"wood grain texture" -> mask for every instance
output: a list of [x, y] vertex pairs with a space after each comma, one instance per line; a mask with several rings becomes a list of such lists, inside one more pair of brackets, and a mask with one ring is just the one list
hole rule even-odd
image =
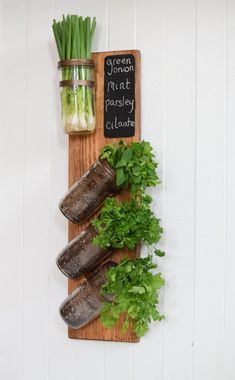
[[[114, 143], [120, 140], [115, 138], [109, 139], [104, 137], [104, 106], [104, 58], [108, 55], [134, 54], [136, 66], [135, 69], [135, 137], [122, 139], [127, 141], [140, 141], [140, 52], [136, 50], [127, 50], [125, 51], [118, 51], [94, 53], [93, 58], [95, 62], [96, 104], [96, 133], [94, 134], [83, 136], [78, 135], [69, 137], [69, 186], [73, 185], [89, 168], [92, 163], [97, 159], [100, 153], [100, 149], [106, 144], [111, 142]], [[87, 339], [132, 342], [138, 342], [139, 340], [131, 330], [127, 331], [124, 335], [120, 333], [120, 325], [122, 321], [115, 327], [111, 329], [107, 329], [103, 327], [98, 318], [77, 331], [69, 327], [69, 337], [75, 339]], [[89, 223], [89, 221], [78, 225], [69, 222], [69, 241], [78, 235]], [[133, 258], [139, 255], [139, 247], [134, 251], [130, 252], [126, 250], [116, 251], [110, 258], [117, 262], [124, 256], [128, 256]], [[84, 280], [68, 280], [68, 290], [70, 294], [79, 284], [79, 283]], [[118, 196], [119, 199], [125, 199], [129, 197], [128, 193], [124, 193]]]

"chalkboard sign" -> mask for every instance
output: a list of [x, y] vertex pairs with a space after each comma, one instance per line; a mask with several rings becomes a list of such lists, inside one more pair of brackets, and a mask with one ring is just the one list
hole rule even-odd
[[106, 56], [104, 62], [104, 136], [108, 138], [114, 138], [131, 137], [135, 135], [135, 57], [131, 54], [125, 54], [123, 55], [118, 55]]

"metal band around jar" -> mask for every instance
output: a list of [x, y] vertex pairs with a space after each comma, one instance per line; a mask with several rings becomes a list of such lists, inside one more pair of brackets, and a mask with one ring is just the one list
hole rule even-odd
[[58, 62], [58, 69], [66, 67], [79, 66], [85, 66], [94, 67], [94, 60], [88, 59], [69, 59], [65, 60], [62, 60]]
[[60, 87], [73, 86], [79, 85], [81, 86], [85, 86], [94, 87], [94, 81], [90, 80], [63, 80], [59, 82], [60, 86]]

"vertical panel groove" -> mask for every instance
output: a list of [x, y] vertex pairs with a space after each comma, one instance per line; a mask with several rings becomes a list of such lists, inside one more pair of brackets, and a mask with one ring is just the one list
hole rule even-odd
[[198, 8], [198, 0], [195, 0], [195, 77], [194, 81], [195, 83], [195, 142], [194, 161], [195, 159], [194, 180], [195, 184], [194, 189], [194, 251], [193, 268], [194, 266], [193, 275], [193, 320], [192, 343], [192, 380], [194, 380], [194, 352], [195, 330], [195, 320], [196, 308], [195, 302], [196, 280], [196, 264], [197, 242], [196, 238], [197, 234], [197, 137], [198, 139], [197, 130], [197, 102], [198, 98], [197, 89], [197, 49], [198, 45], [197, 38], [197, 30]]
[[29, 0], [26, 0], [26, 14], [25, 37], [26, 35], [25, 42], [25, 75], [24, 98], [24, 117], [23, 140], [23, 178], [22, 201], [22, 210], [23, 208], [21, 226], [22, 224], [22, 246], [21, 269], [21, 380], [24, 380], [24, 375], [23, 371], [24, 367], [23, 351], [24, 337], [23, 333], [24, 331], [23, 325], [24, 307], [24, 265], [25, 235], [25, 223], [24, 219], [25, 199], [25, 189], [26, 167], [26, 131], [27, 109], [27, 103], [26, 101], [28, 85], [28, 44], [29, 22]]
[[[53, 279], [51, 271], [49, 271], [49, 280], [48, 278], [49, 284], [49, 320], [48, 324], [49, 328], [48, 341], [47, 346], [49, 351], [48, 356], [48, 361], [47, 366], [48, 364], [47, 379], [49, 380], [53, 380], [51, 377], [51, 356], [53, 355], [52, 350], [52, 336], [51, 331], [53, 322], [52, 321], [52, 314], [53, 308], [51, 307], [53, 298], [53, 290], [52, 286], [53, 282]], [[50, 212], [50, 219], [52, 222], [53, 218], [53, 211], [52, 196], [51, 196], [53, 189], [53, 154], [51, 151], [50, 158], [50, 176], [49, 199], [49, 205], [48, 205]], [[53, 225], [51, 221], [50, 236], [50, 258], [51, 256], [50, 265], [53, 266], [54, 264], [54, 256], [52, 255], [53, 251]], [[51, 19], [52, 21], [55, 17], [55, 1], [57, 0], [52, 0], [50, 1], [51, 7]], [[51, 119], [50, 126], [51, 130], [50, 137], [50, 146], [52, 146], [53, 142], [53, 116]]]
[[135, 50], [137, 47], [136, 48], [137, 44], [137, 0], [134, 0], [134, 5], [133, 3], [134, 10], [133, 8], [134, 16], [134, 46], [133, 44]]
[[194, 362], [194, 380], [200, 380], [204, 375], [207, 379], [219, 380], [221, 376], [223, 350], [222, 346], [223, 334], [224, 313], [223, 308], [224, 296], [225, 234], [225, 158], [225, 124], [226, 120], [225, 97], [225, 80], [226, 68], [225, 45], [225, 0], [219, 0], [213, 1], [209, 0], [205, 1], [198, 0], [197, 42], [198, 46], [197, 52], [198, 56], [197, 62], [198, 66], [197, 89], [197, 133], [196, 210], [196, 245], [195, 268], [195, 295]]
[[222, 352], [222, 360], [220, 380], [224, 380], [225, 370], [224, 371], [225, 359], [225, 337], [226, 325], [225, 327], [226, 319], [226, 294], [227, 272], [227, 264], [228, 242], [228, 182], [228, 0], [226, 0], [225, 7], [226, 7], [225, 14], [225, 75], [225, 135], [224, 148], [225, 154], [224, 161], [225, 159], [224, 169], [225, 167], [224, 174], [224, 270], [223, 277], [224, 275], [223, 284], [223, 329]]
[[[167, 69], [166, 71], [167, 63], [167, 0], [162, 0], [163, 18], [163, 74], [164, 78], [163, 83], [163, 133], [163, 137], [162, 145], [163, 143], [162, 154], [162, 164], [163, 168], [162, 175], [162, 191], [163, 195], [162, 199], [163, 203], [163, 220], [165, 224], [166, 217], [165, 219], [166, 213], [166, 139], [167, 117]], [[161, 351], [162, 355], [161, 360], [161, 380], [164, 380], [164, 370], [165, 354], [164, 350], [165, 338], [165, 329], [162, 329], [162, 334]], [[165, 296], [166, 294], [164, 286], [163, 293], [163, 311], [164, 316], [166, 312], [165, 307]], [[165, 263], [164, 267], [166, 280], [167, 285], [167, 264]], [[165, 239], [165, 225], [164, 230], [163, 239]], [[166, 263], [167, 259], [168, 252], [166, 252]], [[164, 242], [166, 247], [166, 243]]]
[[110, 50], [109, 49], [109, 39], [110, 23], [110, 0], [107, 0], [106, 13], [106, 31], [107, 29], [106, 38], [106, 51]]
[[234, 190], [235, 186], [235, 147], [234, 149], [235, 133], [234, 127], [235, 121], [235, 111], [234, 107], [235, 97], [235, 22], [235, 3], [231, 0], [227, 0], [226, 4], [227, 8], [226, 16], [227, 20], [226, 40], [227, 50], [226, 54], [227, 60], [227, 65], [226, 69], [227, 73], [226, 85], [227, 89], [226, 93], [227, 97], [227, 110], [226, 108], [227, 120], [226, 130], [227, 138], [227, 150], [226, 164], [227, 178], [226, 201], [226, 217], [227, 221], [226, 246], [227, 251], [226, 255], [225, 272], [226, 276], [225, 289], [225, 307], [224, 340], [224, 357], [223, 372], [224, 380], [233, 380], [235, 377], [235, 364], [234, 360], [235, 344], [234, 335], [235, 337], [235, 327], [234, 323], [235, 315], [235, 281], [234, 272], [235, 266], [234, 243], [234, 229], [235, 196]]

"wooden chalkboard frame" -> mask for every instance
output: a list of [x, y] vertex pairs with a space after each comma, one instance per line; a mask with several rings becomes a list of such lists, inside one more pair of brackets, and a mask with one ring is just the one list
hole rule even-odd
[[[140, 141], [140, 52], [137, 50], [117, 51], [93, 53], [93, 58], [95, 62], [95, 83], [96, 105], [96, 133], [84, 136], [76, 135], [69, 137], [69, 188], [82, 175], [99, 156], [100, 150], [105, 144], [118, 142], [120, 138], [106, 138], [104, 135], [104, 60], [106, 56], [132, 54], [135, 58], [135, 136], [122, 139], [127, 142], [132, 141]], [[139, 340], [130, 328], [125, 334], [121, 334], [120, 327], [121, 322], [113, 328], [108, 329], [103, 327], [98, 318], [78, 330], [69, 328], [68, 333], [69, 338], [76, 339], [106, 340], [111, 341], [134, 342], [138, 342]], [[89, 221], [82, 224], [74, 224], [69, 221], [68, 236], [69, 241], [78, 235], [89, 223]], [[133, 258], [139, 256], [139, 247], [131, 252], [124, 250], [115, 252], [110, 258], [118, 263], [121, 257], [126, 256]], [[78, 280], [68, 280], [68, 290], [70, 294], [84, 279]], [[129, 196], [128, 192], [117, 196], [120, 199], [127, 199]]]
[[105, 57], [104, 62], [104, 135], [108, 138], [120, 138], [133, 137], [135, 134], [135, 56], [132, 54], [119, 55], [109, 55]]

